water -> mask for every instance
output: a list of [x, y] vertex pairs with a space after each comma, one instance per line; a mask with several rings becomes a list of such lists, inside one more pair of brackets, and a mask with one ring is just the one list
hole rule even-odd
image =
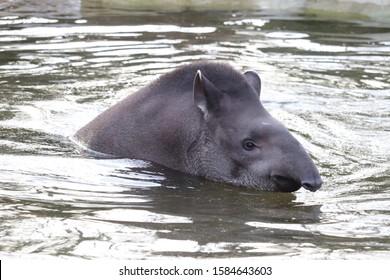
[[[64, 1], [51, 5], [20, 1], [1, 3], [0, 15], [0, 256], [39, 258], [70, 258], [155, 259], [179, 257], [251, 257], [317, 259], [388, 259], [390, 255], [390, 60], [390, 24], [378, 21], [337, 20], [294, 13], [278, 13], [258, 9], [164, 11], [106, 6], [96, 1]], [[78, 147], [68, 137], [103, 110], [160, 75], [182, 64], [200, 59], [223, 60], [242, 70], [253, 69], [261, 74], [263, 85], [262, 100], [266, 108], [287, 126], [308, 150], [317, 164], [325, 182], [322, 189], [315, 193], [301, 190], [293, 194], [260, 192], [213, 182], [176, 173], [147, 162], [127, 159], [97, 158]]]

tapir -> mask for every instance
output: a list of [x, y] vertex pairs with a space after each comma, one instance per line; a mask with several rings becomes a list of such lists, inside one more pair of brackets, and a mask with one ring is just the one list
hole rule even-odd
[[259, 76], [255, 71], [239, 72], [227, 63], [219, 62], [202, 61], [188, 64], [163, 75], [153, 82], [109, 108], [79, 130], [75, 135], [75, 139], [91, 150], [124, 158], [139, 159], [150, 161], [178, 171], [216, 181], [268, 191], [293, 192], [303, 187], [314, 192], [322, 186], [322, 180], [314, 163], [304, 148], [293, 136], [283, 124], [270, 115], [260, 102], [261, 81]]

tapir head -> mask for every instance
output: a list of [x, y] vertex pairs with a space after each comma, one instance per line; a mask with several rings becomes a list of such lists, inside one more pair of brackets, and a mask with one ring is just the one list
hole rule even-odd
[[318, 171], [312, 160], [301, 144], [291, 134], [284, 125], [270, 115], [261, 104], [260, 100], [261, 80], [257, 73], [249, 71], [242, 74], [238, 72], [226, 77], [224, 82], [220, 76], [216, 78], [207, 71], [199, 70], [196, 74], [193, 86], [194, 101], [200, 112], [204, 129], [204, 146], [202, 150], [202, 163], [204, 176], [211, 179], [254, 188], [271, 191], [292, 192], [296, 191], [302, 187], [313, 192], [321, 187], [322, 181]]

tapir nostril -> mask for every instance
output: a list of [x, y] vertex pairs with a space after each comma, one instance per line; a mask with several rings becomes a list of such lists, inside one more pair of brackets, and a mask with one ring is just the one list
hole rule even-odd
[[273, 175], [272, 174], [271, 179], [278, 189], [279, 191], [284, 192], [293, 192], [299, 190], [302, 185], [300, 181], [291, 177], [289, 177], [278, 175]]
[[302, 186], [306, 189], [310, 191], [314, 192], [321, 188], [323, 182], [321, 178], [313, 178], [315, 179], [304, 181], [302, 182]]

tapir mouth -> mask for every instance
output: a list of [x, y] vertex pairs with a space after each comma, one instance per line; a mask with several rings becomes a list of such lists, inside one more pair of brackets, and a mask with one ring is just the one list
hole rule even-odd
[[300, 189], [302, 185], [300, 181], [291, 177], [284, 176], [280, 175], [272, 175], [271, 178], [272, 181], [275, 185], [278, 191], [285, 192], [294, 192]]
[[302, 180], [291, 177], [279, 175], [272, 175], [271, 178], [272, 181], [275, 185], [278, 190], [282, 192], [294, 192], [298, 190], [302, 187], [309, 191], [314, 192], [321, 188], [323, 182], [321, 178], [316, 178], [315, 176], [313, 179], [307, 180], [309, 179]]

